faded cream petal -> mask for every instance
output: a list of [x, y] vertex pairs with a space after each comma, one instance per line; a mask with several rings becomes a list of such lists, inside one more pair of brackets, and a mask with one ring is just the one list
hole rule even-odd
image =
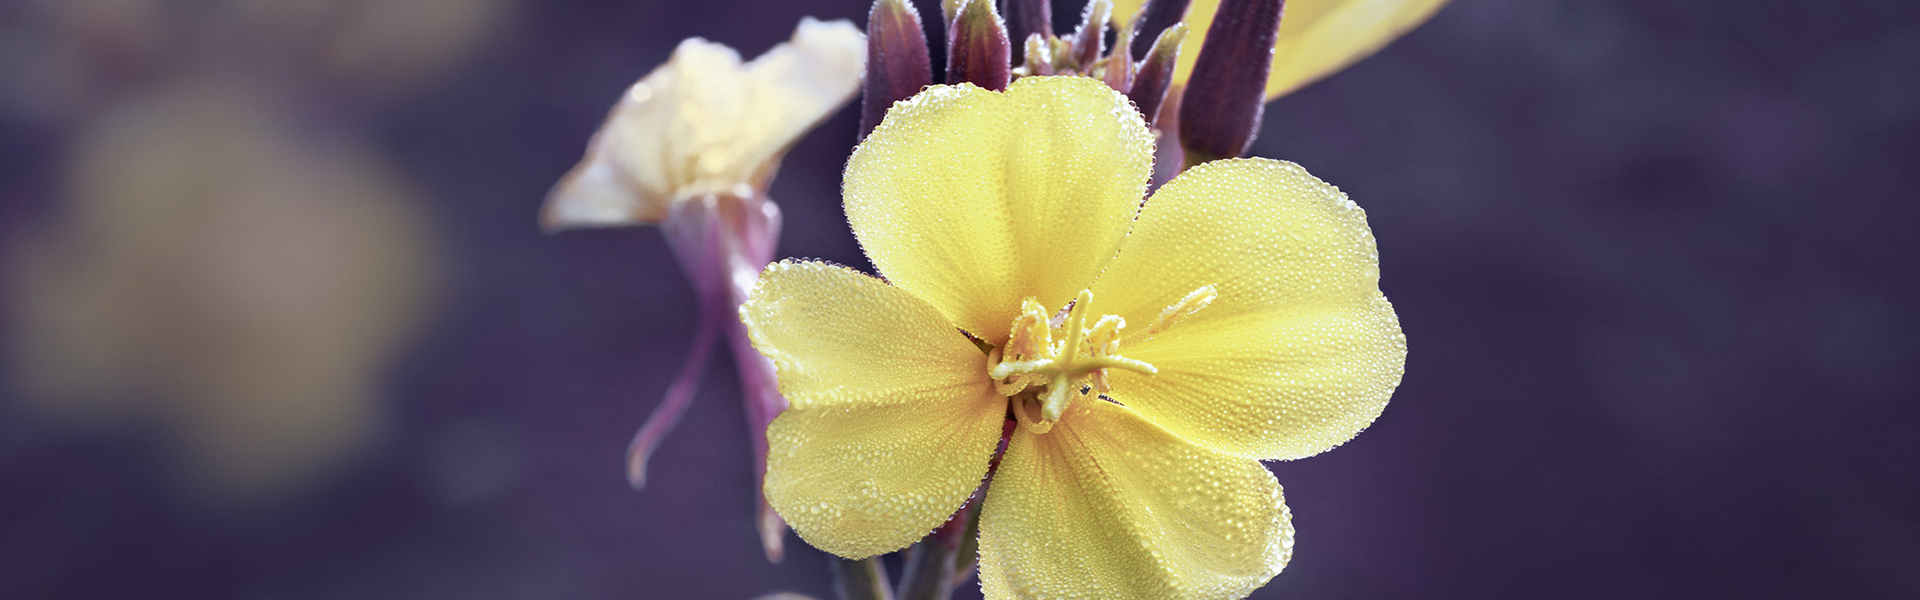
[[980, 577], [986, 598], [1072, 598], [1135, 599], [1242, 598], [1280, 572], [1290, 558], [1293, 542], [1291, 519], [1276, 479], [1257, 461], [1225, 455], [1196, 446], [1119, 405], [1085, 398], [1075, 403], [1051, 431], [1041, 435], [1017, 429], [989, 488], [980, 527]]
[[872, 277], [826, 263], [786, 261], [769, 266], [741, 313], [755, 346], [776, 364], [780, 390], [793, 404], [768, 427], [769, 454], [765, 485], [766, 499], [803, 539], [820, 549], [843, 557], [858, 558], [898, 550], [920, 539], [955, 512], [981, 482], [1000, 435], [1006, 403], [986, 377], [985, 355], [923, 300]]
[[[1285, 5], [1266, 91], [1267, 99], [1277, 98], [1332, 74], [1370, 55], [1413, 28], [1425, 22], [1449, 0], [1289, 0]], [[1186, 21], [1191, 28], [1184, 42], [1175, 76], [1176, 85], [1185, 82], [1199, 54], [1200, 47], [1219, 4], [1219, 0], [1194, 0], [1189, 7]], [[1117, 24], [1135, 15], [1146, 0], [1115, 0], [1114, 17]]]
[[785, 151], [800, 137], [854, 96], [865, 64], [865, 37], [848, 20], [824, 22], [804, 17], [791, 39], [744, 65], [734, 49], [698, 38], [684, 40], [669, 61], [629, 88], [590, 143], [585, 158], [559, 182], [549, 196], [541, 220], [548, 229], [654, 223], [665, 219], [672, 202], [702, 194], [723, 193], [745, 195], [764, 188]]

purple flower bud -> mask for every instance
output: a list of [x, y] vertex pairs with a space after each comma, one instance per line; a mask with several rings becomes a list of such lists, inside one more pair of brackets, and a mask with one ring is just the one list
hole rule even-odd
[[1128, 59], [1125, 52], [1118, 52], [1102, 60], [1101, 77], [1108, 86], [1124, 94], [1130, 93], [1134, 81], [1134, 63]]
[[1179, 115], [1179, 132], [1189, 166], [1218, 158], [1238, 157], [1244, 151], [1257, 133], [1265, 100], [1265, 88], [1271, 66], [1284, 0], [1222, 0], [1188, 80]]
[[[1024, 40], [1033, 35], [1053, 36], [1051, 21], [1051, 3], [1046, 0], [1008, 0], [1006, 6], [1006, 23], [1010, 33], [1009, 40]], [[1017, 63], [1026, 59], [1022, 48], [1016, 48], [1012, 61]]]
[[992, 91], [1004, 91], [1011, 79], [1010, 47], [1005, 26], [994, 7], [993, 0], [962, 0], [948, 30], [949, 47], [946, 83], [951, 84], [967, 82]]
[[1110, 0], [1092, 0], [1087, 5], [1083, 13], [1083, 21], [1074, 35], [1071, 56], [1074, 65], [1082, 74], [1090, 74], [1102, 54], [1106, 27], [1112, 11], [1112, 4]]
[[911, 3], [904, 0], [876, 0], [870, 12], [867, 36], [868, 53], [867, 72], [864, 84], [859, 138], [863, 138], [881, 122], [887, 110], [896, 102], [910, 97], [932, 83], [929, 49], [918, 12]]
[[1187, 25], [1177, 22], [1159, 34], [1145, 60], [1141, 63], [1127, 94], [1142, 113], [1149, 126], [1154, 126], [1162, 103], [1167, 95], [1178, 61], [1181, 44], [1187, 32]]
[[1154, 43], [1162, 33], [1174, 24], [1182, 22], [1191, 0], [1148, 0], [1136, 16], [1135, 29], [1135, 37], [1131, 45], [1131, 54], [1135, 60], [1145, 60]]

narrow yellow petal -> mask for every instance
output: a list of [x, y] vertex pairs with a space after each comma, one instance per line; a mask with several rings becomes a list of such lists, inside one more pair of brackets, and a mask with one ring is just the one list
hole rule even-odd
[[[1370, 55], [1401, 35], [1429, 19], [1447, 0], [1289, 0], [1285, 5], [1267, 88], [1267, 99], [1276, 98], [1334, 73]], [[1219, 4], [1218, 0], [1193, 0], [1186, 15], [1189, 29], [1175, 76], [1176, 85], [1186, 81]], [[1137, 13], [1144, 0], [1116, 0], [1114, 12], [1116, 23]]]
[[1077, 77], [1027, 77], [998, 94], [971, 86], [936, 86], [893, 107], [881, 125], [854, 151], [846, 171], [844, 193], [848, 218], [867, 255], [890, 282], [937, 306], [955, 325], [995, 344], [1003, 341], [1024, 297], [1035, 297], [1046, 306], [1060, 306], [1075, 296], [1109, 259], [1131, 223], [1151, 170], [1153, 142], [1143, 120], [1124, 97], [1095, 79]]
[[927, 303], [871, 277], [843, 268], [816, 262], [782, 262], [769, 266], [741, 312], [755, 347], [775, 362], [781, 391], [792, 405], [768, 426], [769, 456], [764, 490], [768, 501], [809, 544], [842, 557], [859, 558], [897, 550], [917, 541], [955, 512], [982, 480], [999, 437], [1006, 403], [986, 377], [985, 356]]
[[1158, 313], [1200, 287], [1213, 284], [1219, 295], [1213, 302], [1151, 338], [1126, 340], [1122, 354], [1157, 366], [1158, 374], [1110, 373], [1113, 396], [1148, 419], [1193, 442], [1220, 452], [1256, 459], [1290, 459], [1313, 455], [1351, 438], [1379, 416], [1404, 372], [1405, 341], [1392, 308], [1378, 290], [1377, 250], [1363, 211], [1336, 189], [1291, 163], [1256, 158], [1206, 163], [1184, 172], [1152, 196], [1116, 260], [1093, 287], [1097, 312], [1117, 314], [1133, 323], [1151, 323]]
[[987, 598], [1049, 598], [1158, 599], [1243, 597], [1281, 571], [1291, 555], [1293, 531], [1278, 482], [1256, 461], [1219, 454], [1190, 444], [1121, 406], [1097, 400], [1077, 402], [1048, 434], [1034, 434], [1018, 429], [990, 486], [981, 522], [980, 561], [982, 587]]
[[1268, 99], [1277, 98], [1332, 74], [1376, 52], [1393, 40], [1428, 20], [1447, 0], [1294, 0], [1286, 5], [1267, 88]]

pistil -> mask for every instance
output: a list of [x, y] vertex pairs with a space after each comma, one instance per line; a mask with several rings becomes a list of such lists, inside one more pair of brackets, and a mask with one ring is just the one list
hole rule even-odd
[[[1105, 315], [1089, 329], [1086, 322], [1092, 299], [1090, 290], [1083, 290], [1070, 306], [1064, 324], [1063, 339], [1055, 341], [1043, 306], [1031, 298], [1024, 303], [1025, 311], [1015, 321], [1004, 355], [995, 357], [989, 374], [996, 380], [1002, 393], [1014, 397], [1030, 386], [1045, 382], [1039, 419], [1030, 419], [1025, 406], [1015, 405], [1013, 409], [1020, 422], [1036, 433], [1043, 433], [1062, 416], [1074, 398], [1085, 395], [1084, 389], [1097, 388], [1101, 392], [1107, 391], [1106, 369], [1118, 368], [1148, 375], [1158, 373], [1150, 363], [1118, 355], [1120, 341], [1119, 330], [1125, 326], [1124, 320], [1116, 315]], [[1091, 388], [1078, 383], [1083, 378], [1092, 379]]]

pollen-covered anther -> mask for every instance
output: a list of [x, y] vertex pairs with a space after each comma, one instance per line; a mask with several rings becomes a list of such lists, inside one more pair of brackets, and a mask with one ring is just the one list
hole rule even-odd
[[1208, 306], [1217, 298], [1218, 294], [1214, 284], [1207, 284], [1195, 289], [1180, 300], [1162, 310], [1153, 323], [1144, 330], [1128, 338], [1146, 339], [1165, 331], [1182, 320]]
[[1108, 368], [1119, 368], [1150, 375], [1158, 372], [1154, 365], [1119, 355], [1124, 319], [1116, 315], [1103, 315], [1088, 328], [1087, 318], [1092, 300], [1091, 291], [1083, 290], [1071, 304], [1062, 319], [1049, 320], [1043, 306], [1032, 297], [1025, 300], [1022, 313], [1015, 319], [1005, 349], [989, 356], [990, 373], [999, 392], [1012, 398], [1033, 386], [1040, 400], [1040, 416], [1027, 419], [1026, 407], [1017, 402], [1013, 409], [1030, 431], [1041, 434], [1063, 415], [1069, 404], [1087, 388], [1103, 393], [1110, 390], [1106, 374]]

